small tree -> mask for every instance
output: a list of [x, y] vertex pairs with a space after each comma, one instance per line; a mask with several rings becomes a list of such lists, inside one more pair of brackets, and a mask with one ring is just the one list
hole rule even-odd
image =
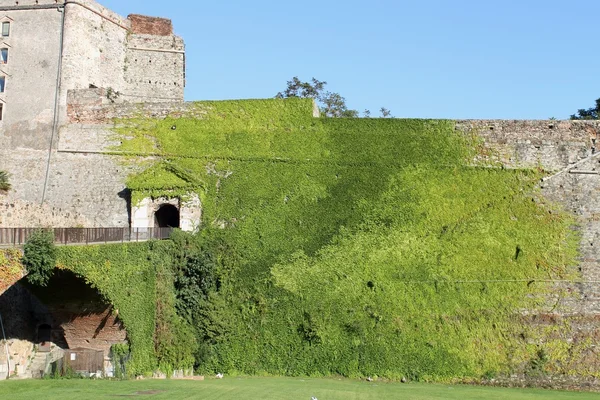
[[388, 109], [384, 107], [381, 107], [380, 111], [382, 119], [383, 118], [391, 118], [391, 111]]
[[56, 263], [56, 249], [54, 245], [54, 233], [50, 230], [36, 230], [29, 238], [26, 242], [23, 249], [24, 253], [22, 261], [28, 273], [27, 278], [31, 284], [42, 286], [46, 286], [50, 278], [53, 274]]
[[5, 171], [0, 170], [0, 192], [2, 192], [10, 190], [11, 186], [9, 182], [9, 176], [7, 172]]
[[345, 98], [338, 93], [328, 92], [324, 91], [325, 85], [327, 85], [327, 81], [320, 81], [314, 78], [309, 82], [301, 82], [298, 77], [293, 77], [291, 81], [288, 80], [286, 89], [282, 92], [277, 93], [276, 98], [288, 98], [292, 97], [305, 98], [311, 98], [317, 101], [322, 115], [326, 117], [341, 118], [354, 118], [359, 116], [359, 111], [348, 109]]

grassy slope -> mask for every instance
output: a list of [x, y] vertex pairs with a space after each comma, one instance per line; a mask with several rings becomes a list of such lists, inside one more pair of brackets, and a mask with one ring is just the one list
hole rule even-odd
[[314, 396], [321, 400], [352, 399], [411, 399], [420, 400], [443, 399], [504, 399], [509, 398], [514, 400], [553, 399], [574, 399], [581, 400], [598, 398], [598, 394], [539, 390], [509, 389], [484, 387], [417, 384], [400, 384], [372, 383], [344, 380], [321, 379], [261, 378], [226, 378], [222, 380], [190, 381], [100, 381], [78, 380], [46, 381], [9, 381], [0, 383], [0, 397], [13, 400], [38, 398], [43, 396], [44, 400], [95, 399], [122, 397], [135, 397], [155, 399], [202, 399], [206, 400], [251, 399], [271, 400], [280, 399], [300, 399], [307, 400]]

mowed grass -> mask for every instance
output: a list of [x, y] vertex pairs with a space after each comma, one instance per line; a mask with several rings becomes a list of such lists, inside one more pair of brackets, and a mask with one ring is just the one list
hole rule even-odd
[[121, 397], [156, 400], [161, 399], [178, 399], [233, 400], [246, 399], [277, 400], [281, 399], [310, 400], [313, 396], [320, 400], [412, 399], [419, 400], [444, 399], [513, 399], [517, 400], [550, 399], [600, 399], [600, 394], [595, 393], [573, 392], [526, 389], [515, 389], [439, 384], [364, 382], [343, 379], [281, 378], [248, 378], [226, 377], [222, 380], [210, 379], [203, 381], [160, 380], [123, 381], [57, 380], [0, 381], [0, 399], [42, 399], [46, 400], [59, 399], [104, 399]]

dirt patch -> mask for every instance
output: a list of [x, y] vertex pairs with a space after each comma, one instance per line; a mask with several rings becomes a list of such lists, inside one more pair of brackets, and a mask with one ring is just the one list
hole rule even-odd
[[148, 390], [144, 391], [138, 391], [132, 394], [116, 395], [113, 396], [115, 397], [129, 397], [138, 396], [153, 395], [160, 394], [166, 392], [165, 390]]

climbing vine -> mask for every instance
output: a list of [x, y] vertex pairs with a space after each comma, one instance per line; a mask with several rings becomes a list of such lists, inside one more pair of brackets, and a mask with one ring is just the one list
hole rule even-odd
[[548, 347], [541, 366], [538, 349], [522, 337], [531, 338], [521, 310], [544, 310], [548, 293], [558, 291], [546, 281], [575, 278], [569, 267], [575, 258], [577, 239], [570, 229], [574, 219], [538, 196], [535, 183], [541, 178], [541, 171], [515, 170], [472, 165], [479, 147], [477, 139], [458, 133], [452, 121], [381, 119], [312, 119], [312, 102], [299, 99], [282, 100], [199, 102], [190, 116], [118, 121], [121, 144], [117, 150], [131, 154], [123, 161], [144, 169], [128, 178], [136, 199], [198, 193], [203, 205], [202, 231], [193, 240], [175, 240], [171, 261], [175, 267], [175, 303], [179, 316], [194, 328], [198, 345], [194, 361], [201, 372], [225, 371], [251, 373], [403, 377], [427, 380], [487, 376], [509, 372], [525, 364], [543, 368], [562, 363], [557, 351]]
[[172, 280], [172, 243], [168, 241], [156, 242], [76, 247], [60, 247], [58, 254], [58, 267], [71, 270], [83, 278], [111, 302], [126, 330], [131, 356], [127, 366], [127, 373], [131, 376], [146, 374], [159, 368], [164, 372], [171, 372], [176, 369], [192, 368], [193, 362], [194, 340], [190, 327], [175, 313], [174, 294]]

